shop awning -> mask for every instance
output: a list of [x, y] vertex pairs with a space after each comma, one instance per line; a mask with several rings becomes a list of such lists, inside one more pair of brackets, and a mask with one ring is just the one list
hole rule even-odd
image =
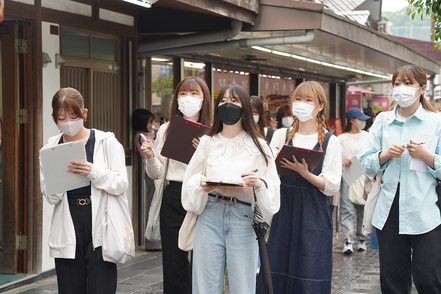
[[355, 86], [349, 86], [347, 90], [349, 92], [355, 93], [368, 94], [375, 94], [375, 92], [359, 87]]
[[[386, 74], [391, 74], [399, 67], [406, 64], [416, 64], [420, 66], [429, 74], [440, 74], [440, 66], [435, 60], [388, 36], [324, 9], [323, 4], [283, 0], [260, 0], [259, 14], [256, 18], [254, 26], [246, 26], [243, 30], [250, 36], [268, 37], [278, 33], [295, 34], [302, 30], [315, 30], [315, 36], [313, 41], [307, 44], [297, 45], [285, 45], [273, 46], [272, 49], [291, 53], [318, 60], [327, 63], [356, 68], [361, 70]], [[307, 71], [348, 76], [347, 72], [341, 71], [341, 69], [304, 62], [300, 62], [300, 67]]]

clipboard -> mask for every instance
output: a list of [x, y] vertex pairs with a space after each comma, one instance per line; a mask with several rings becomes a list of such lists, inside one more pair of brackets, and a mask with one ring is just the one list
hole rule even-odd
[[354, 156], [350, 159], [353, 163], [349, 166], [345, 166], [345, 168], [342, 174], [343, 177], [348, 186], [349, 186], [353, 183], [364, 174], [359, 160], [356, 156]]
[[218, 181], [208, 181], [206, 182], [207, 186], [230, 187], [251, 187], [250, 185], [238, 183], [234, 183]]
[[182, 162], [188, 164], [196, 149], [192, 146], [192, 139], [200, 137], [208, 131], [211, 128], [199, 123], [184, 119], [183, 117], [176, 115], [174, 118], [169, 130], [167, 137], [161, 152], [162, 156]]
[[292, 162], [292, 155], [294, 155], [299, 162], [303, 157], [308, 164], [308, 169], [311, 173], [322, 158], [325, 154], [323, 152], [319, 151], [284, 145], [278, 155], [276, 159], [276, 165], [279, 175], [282, 175], [301, 179], [305, 179], [301, 175], [293, 170], [286, 168], [281, 167], [280, 161], [285, 158]]
[[83, 140], [72, 142], [70, 142], [47, 148], [41, 149], [40, 152], [40, 158], [43, 169], [43, 173], [46, 187], [46, 193], [49, 195], [60, 193], [89, 185], [90, 181], [87, 177], [67, 171], [68, 169], [67, 165], [71, 163], [71, 161], [87, 161], [85, 149], [85, 144]]

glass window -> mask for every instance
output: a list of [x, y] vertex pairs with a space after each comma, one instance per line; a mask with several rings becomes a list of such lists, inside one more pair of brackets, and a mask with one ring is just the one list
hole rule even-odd
[[118, 60], [118, 40], [114, 39], [100, 37], [92, 36], [92, 59], [99, 60], [115, 62], [119, 61]]
[[159, 123], [162, 117], [169, 118], [170, 105], [172, 101], [172, 97], [174, 89], [173, 86], [173, 66], [171, 58], [161, 57], [152, 57], [152, 111], [156, 116], [156, 122]]
[[184, 61], [184, 78], [186, 78], [192, 76], [201, 78], [205, 80], [205, 63], [201, 62], [188, 61]]
[[81, 58], [85, 58], [90, 59], [90, 39], [88, 34], [81, 33], [62, 30], [62, 54], [65, 56], [76, 57]]

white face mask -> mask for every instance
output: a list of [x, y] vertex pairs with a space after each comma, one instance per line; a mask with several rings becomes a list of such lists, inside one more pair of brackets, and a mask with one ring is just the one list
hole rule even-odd
[[178, 101], [178, 108], [183, 114], [185, 116], [190, 118], [196, 116], [202, 107], [200, 106], [202, 101], [201, 99], [189, 96], [185, 96], [187, 97], [179, 98]]
[[305, 122], [309, 120], [313, 119], [312, 113], [315, 107], [316, 106], [312, 105], [302, 102], [293, 102], [292, 105], [293, 113], [301, 122]]
[[83, 119], [79, 119], [79, 120], [56, 123], [59, 130], [70, 137], [72, 137], [76, 135], [82, 129], [83, 125]]
[[356, 120], [353, 124], [360, 130], [364, 129], [366, 125], [366, 121], [360, 120]]
[[416, 92], [421, 88], [416, 88], [405, 86], [399, 86], [394, 88], [393, 89], [393, 97], [399, 106], [404, 107], [408, 107], [412, 105], [419, 97], [419, 94], [416, 98], [415, 96]]
[[294, 121], [293, 117], [283, 117], [282, 120], [282, 126], [288, 128], [292, 126]]
[[260, 121], [259, 120], [260, 116], [258, 115], [253, 115], [253, 118], [256, 124]]

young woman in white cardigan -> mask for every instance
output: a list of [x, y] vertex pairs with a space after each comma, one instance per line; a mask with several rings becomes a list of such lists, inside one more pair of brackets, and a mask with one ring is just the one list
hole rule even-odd
[[118, 195], [126, 191], [128, 183], [123, 146], [118, 142], [113, 133], [92, 129], [85, 128], [83, 123], [86, 118], [88, 110], [84, 108], [83, 96], [74, 88], [64, 88], [56, 92], [52, 101], [53, 118], [61, 133], [48, 139], [48, 143], [44, 148], [48, 148], [63, 143], [84, 140], [87, 158], [87, 162], [74, 162], [66, 167], [71, 172], [85, 176], [91, 181], [89, 186], [51, 195], [47, 194], [43, 170], [40, 163], [40, 178], [42, 193], [50, 204], [54, 205], [49, 240], [50, 256], [55, 258], [55, 263], [59, 293], [87, 293], [108, 294], [116, 292], [117, 284], [117, 265], [103, 260], [102, 251], [103, 242], [102, 237], [103, 217], [102, 210], [106, 203], [107, 193]]
[[[232, 84], [224, 87], [220, 92], [214, 108], [214, 124], [208, 134], [202, 137], [199, 145], [188, 166], [184, 179], [182, 193], [182, 203], [184, 208], [199, 215], [196, 227], [193, 256], [193, 294], [202, 293], [223, 293], [225, 269], [228, 270], [230, 293], [255, 294], [256, 274], [258, 255], [258, 247], [255, 234], [252, 227], [254, 198], [252, 189], [255, 189], [258, 204], [265, 218], [270, 217], [280, 209], [280, 182], [271, 150], [264, 139], [259, 137], [253, 118], [250, 100], [247, 93], [242, 87]], [[214, 189], [206, 184], [210, 180], [246, 184], [252, 187], [226, 188], [222, 187]], [[205, 159], [205, 147], [210, 144], [206, 164], [206, 175], [203, 174]]]

